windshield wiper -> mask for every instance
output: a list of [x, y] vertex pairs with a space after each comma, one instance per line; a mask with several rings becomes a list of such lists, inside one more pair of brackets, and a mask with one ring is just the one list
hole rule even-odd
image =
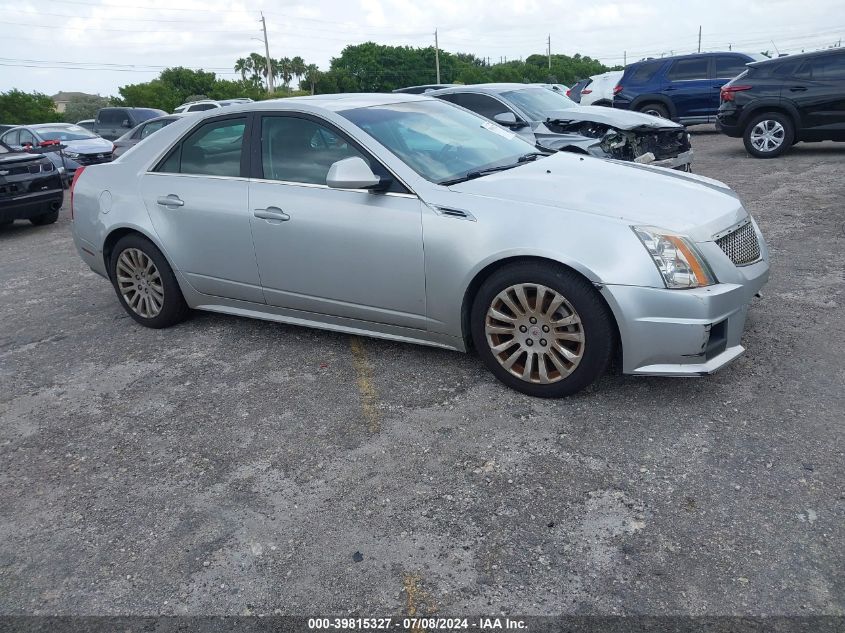
[[541, 152], [532, 152], [520, 156], [515, 163], [487, 168], [468, 172], [463, 176], [451, 179], [440, 181], [438, 184], [447, 186], [482, 177], [493, 173], [510, 169], [520, 166], [522, 163], [535, 160], [539, 157], [547, 156], [548, 154]]

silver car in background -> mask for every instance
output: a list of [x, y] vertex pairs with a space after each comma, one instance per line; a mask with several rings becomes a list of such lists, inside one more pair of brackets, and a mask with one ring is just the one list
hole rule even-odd
[[171, 123], [179, 119], [183, 115], [177, 114], [173, 114], [151, 119], [145, 121], [114, 141], [114, 158], [118, 157], [129, 149], [155, 132], [165, 127]]
[[265, 101], [181, 118], [112, 163], [85, 169], [72, 190], [73, 237], [81, 258], [96, 272], [110, 280], [125, 311], [140, 324], [157, 329], [178, 323], [194, 308], [466, 351], [473, 347], [490, 370], [507, 385], [533, 396], [558, 397], [579, 391], [603, 374], [618, 349], [625, 373], [668, 376], [700, 376], [721, 368], [744, 352], [740, 342], [749, 303], [768, 278], [768, 253], [759, 230], [735, 194], [720, 182], [675, 171], [563, 153], [547, 156], [500, 126], [440, 100], [405, 94], [352, 94]]

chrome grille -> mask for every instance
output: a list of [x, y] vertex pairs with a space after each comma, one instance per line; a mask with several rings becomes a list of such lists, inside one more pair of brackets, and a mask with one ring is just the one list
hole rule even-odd
[[742, 266], [750, 264], [759, 260], [761, 256], [759, 242], [753, 227], [750, 221], [746, 222], [722, 237], [716, 240], [716, 243], [735, 265]]

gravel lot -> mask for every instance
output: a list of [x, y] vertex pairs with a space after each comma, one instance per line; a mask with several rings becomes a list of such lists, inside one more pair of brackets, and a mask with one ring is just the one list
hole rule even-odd
[[730, 183], [755, 215], [772, 249], [772, 279], [750, 311], [745, 337], [746, 355], [714, 377], [684, 380], [607, 376], [588, 391], [564, 401], [543, 401], [522, 396], [498, 384], [473, 356], [199, 312], [183, 325], [161, 332], [139, 328], [121, 309], [109, 284], [85, 268], [73, 249], [68, 217], [41, 229], [19, 221], [0, 235], [0, 614], [441, 614], [845, 614], [845, 278], [845, 144], [799, 145], [779, 160], [748, 159], [741, 143], [703, 127], [694, 132], [697, 172]]

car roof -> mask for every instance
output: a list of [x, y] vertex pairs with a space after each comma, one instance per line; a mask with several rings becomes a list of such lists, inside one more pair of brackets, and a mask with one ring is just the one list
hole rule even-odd
[[839, 48], [832, 49], [825, 49], [817, 51], [813, 51], [794, 54], [785, 55], [753, 62], [747, 64], [752, 67], [756, 67], [783, 62], [789, 60], [801, 60], [813, 57], [832, 55], [845, 55], [845, 49]]
[[[308, 96], [274, 99], [226, 106], [225, 113], [246, 112], [261, 110], [297, 109], [304, 105], [320, 108], [335, 112], [364, 107], [419, 101], [432, 100], [428, 95], [419, 95], [403, 93], [343, 93], [335, 94]], [[220, 115], [219, 111], [205, 111], [197, 114], [211, 116]]]
[[486, 83], [482, 84], [471, 84], [463, 86], [458, 86], [435, 91], [427, 94], [436, 96], [442, 94], [446, 94], [469, 91], [472, 92], [479, 92], [495, 94], [517, 90], [530, 89], [544, 89], [541, 84], [509, 83]]

